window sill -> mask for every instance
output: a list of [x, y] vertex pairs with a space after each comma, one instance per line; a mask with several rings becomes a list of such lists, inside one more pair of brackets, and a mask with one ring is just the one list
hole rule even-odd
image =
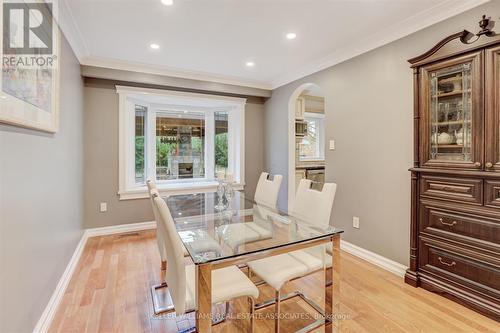
[[[157, 188], [161, 196], [201, 193], [214, 192], [217, 190], [218, 182], [214, 181], [208, 181], [206, 182], [189, 183], [167, 184], [157, 184]], [[133, 189], [121, 190], [118, 192], [119, 200], [127, 200], [142, 199], [149, 198], [148, 191], [146, 186], [141, 186]], [[245, 184], [238, 183], [233, 185], [234, 190], [240, 191], [244, 189]]]

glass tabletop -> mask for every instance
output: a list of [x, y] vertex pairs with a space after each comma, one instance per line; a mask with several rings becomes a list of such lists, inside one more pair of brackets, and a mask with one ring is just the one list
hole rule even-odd
[[292, 216], [273, 208], [258, 204], [251, 198], [245, 197], [244, 193], [236, 192], [230, 202], [224, 201], [223, 207], [219, 206], [217, 193], [205, 193], [171, 196], [165, 199], [171, 213], [179, 235], [183, 243], [195, 264], [207, 263], [247, 254], [263, 251], [322, 238], [342, 233], [343, 230], [327, 225], [319, 225], [314, 221], [309, 221], [304, 217]]

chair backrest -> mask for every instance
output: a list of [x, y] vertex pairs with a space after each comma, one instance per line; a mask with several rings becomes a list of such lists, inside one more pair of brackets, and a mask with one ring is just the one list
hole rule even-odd
[[156, 186], [155, 182], [149, 179], [149, 180], [146, 181], [146, 185], [147, 185], [149, 191], [151, 191], [153, 189], [157, 189]]
[[290, 215], [306, 221], [318, 226], [327, 227], [329, 223], [337, 186], [335, 183], [325, 183], [321, 192], [310, 188], [313, 181], [306, 179], [302, 179], [299, 184], [294, 202], [289, 212]]
[[256, 189], [254, 200], [259, 204], [267, 206], [271, 208], [276, 208], [278, 196], [280, 188], [282, 181], [282, 175], [274, 175], [273, 180], [269, 180], [269, 173], [262, 172], [259, 179]]
[[161, 259], [162, 261], [166, 260], [164, 241], [162, 237], [163, 232], [162, 231], [163, 226], [161, 224], [159, 220], [159, 216], [157, 208], [152, 198], [156, 195], [159, 196], [159, 193], [154, 182], [148, 179], [146, 183], [149, 191], [149, 197], [153, 212], [157, 228], [157, 242]]
[[153, 200], [157, 208], [160, 222], [163, 226], [163, 238], [165, 241], [166, 253], [168, 265], [166, 273], [166, 279], [172, 299], [175, 310], [177, 315], [185, 314], [186, 308], [186, 276], [183, 252], [183, 245], [178, 235], [170, 212], [164, 200], [158, 196], [155, 196]]
[[150, 180], [147, 180], [146, 184], [147, 184], [149, 196], [151, 204], [155, 218], [155, 222], [156, 220], [158, 225], [158, 218], [157, 214], [156, 207], [153, 201], [153, 194], [156, 193], [158, 194], [158, 191], [154, 182]]
[[159, 193], [157, 189], [151, 189], [149, 192], [149, 196], [152, 207], [153, 212], [154, 214], [155, 220], [157, 223], [157, 224], [159, 223], [158, 218], [159, 220], [158, 213], [155, 203], [154, 205], [154, 203], [153, 199], [155, 195], [159, 196]]

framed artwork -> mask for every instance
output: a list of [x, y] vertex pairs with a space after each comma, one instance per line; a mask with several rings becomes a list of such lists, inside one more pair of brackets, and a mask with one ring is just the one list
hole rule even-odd
[[0, 122], [4, 123], [53, 133], [57, 133], [59, 126], [59, 89], [60, 73], [59, 69], [60, 49], [60, 32], [53, 13], [55, 12], [54, 4], [36, 0], [31, 2], [0, 0], [2, 5], [0, 11], [3, 22], [0, 26], [0, 49], [2, 53], [2, 69], [0, 73]]

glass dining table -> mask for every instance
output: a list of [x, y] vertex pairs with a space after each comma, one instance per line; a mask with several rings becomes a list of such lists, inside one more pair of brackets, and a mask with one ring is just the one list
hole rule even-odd
[[220, 202], [217, 193], [204, 193], [170, 196], [165, 199], [174, 221], [178, 233], [193, 262], [196, 266], [196, 332], [211, 332], [212, 325], [211, 274], [212, 270], [234, 265], [242, 266], [251, 261], [285, 253], [331, 243], [331, 252], [332, 268], [325, 268], [325, 306], [321, 314], [326, 322], [325, 331], [332, 332], [338, 328], [339, 322], [335, 320], [339, 309], [340, 273], [340, 236], [343, 231], [329, 225], [319, 225], [300, 216], [291, 216], [274, 208], [259, 204], [241, 192], [236, 192], [230, 202], [225, 199]]

